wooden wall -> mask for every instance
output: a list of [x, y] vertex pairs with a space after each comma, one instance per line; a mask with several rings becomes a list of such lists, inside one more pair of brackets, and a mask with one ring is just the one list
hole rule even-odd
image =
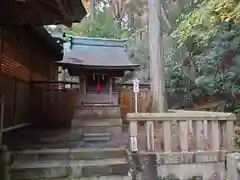
[[29, 113], [29, 107], [31, 96], [31, 80], [38, 80], [55, 79], [57, 72], [57, 67], [53, 63], [54, 56], [50, 52], [34, 35], [22, 30], [21, 28], [15, 27], [8, 28], [2, 27], [0, 30], [0, 93], [5, 95], [4, 128], [19, 124], [30, 120]]
[[[131, 86], [129, 87], [124, 88], [122, 87], [118, 87], [118, 92], [119, 102], [121, 109], [121, 115], [124, 120], [127, 113], [133, 113], [135, 109], [135, 97]], [[186, 107], [183, 109], [187, 110], [204, 111], [208, 111], [223, 112], [224, 110], [224, 106], [225, 102], [223, 101], [214, 101], [210, 102], [206, 101], [201, 105], [197, 105], [190, 107]], [[150, 89], [147, 87], [140, 87], [138, 95], [138, 112], [142, 113], [149, 112], [150, 96]], [[174, 100], [172, 100], [168, 95], [168, 109], [175, 109], [174, 106]]]
[[31, 98], [32, 98], [31, 105], [31, 116], [33, 117], [34, 123], [38, 124], [40, 126], [53, 128], [51, 127], [63, 127], [67, 128], [71, 126], [71, 122], [74, 116], [75, 102], [77, 98], [77, 94], [78, 94], [76, 89], [47, 89], [45, 87], [41, 88], [34, 88]]
[[[124, 120], [127, 113], [133, 113], [135, 109], [135, 96], [131, 88], [118, 88], [118, 92], [119, 102], [121, 109], [121, 116]], [[145, 113], [143, 112], [148, 112], [150, 97], [150, 93], [148, 88], [140, 88], [140, 90], [138, 94], [138, 112]]]

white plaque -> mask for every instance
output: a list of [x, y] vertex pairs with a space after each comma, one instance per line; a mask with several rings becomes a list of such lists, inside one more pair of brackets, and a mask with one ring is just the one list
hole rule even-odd
[[138, 93], [139, 91], [139, 82], [141, 82], [137, 79], [133, 80], [133, 92]]

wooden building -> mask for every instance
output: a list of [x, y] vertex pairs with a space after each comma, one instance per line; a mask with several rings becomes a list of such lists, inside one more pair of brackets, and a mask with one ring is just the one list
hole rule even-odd
[[[53, 62], [61, 60], [63, 56], [62, 47], [57, 40], [54, 39], [43, 27], [21, 26], [17, 26], [9, 27], [5, 26], [0, 28], [0, 93], [1, 97], [5, 97], [1, 106], [2, 110], [1, 115], [1, 122], [2, 126], [0, 128], [1, 132], [7, 132], [16, 128], [22, 127], [27, 125], [33, 121], [32, 113], [31, 103], [34, 97], [34, 89], [31, 82], [38, 81], [44, 81], [57, 79], [57, 65]], [[36, 118], [39, 114], [35, 114]], [[38, 88], [43, 88], [39, 86]], [[40, 103], [40, 101], [35, 103]]]
[[[125, 71], [132, 71], [138, 67], [138, 65], [132, 63], [129, 59], [124, 46], [126, 41], [124, 40], [78, 37], [72, 37], [70, 49], [64, 56], [63, 61], [57, 63], [65, 69], [66, 69], [71, 76], [79, 76], [79, 91], [76, 98], [74, 118], [72, 122], [72, 127], [84, 126], [83, 131], [85, 137], [90, 133], [101, 133], [99, 134], [90, 134], [91, 139], [96, 138], [95, 140], [102, 139], [106, 135], [108, 139], [112, 135], [116, 137], [120, 135], [122, 126], [122, 122], [119, 103], [118, 105], [118, 95], [115, 82], [116, 82], [116, 78], [122, 77]], [[106, 131], [110, 134], [105, 135]], [[91, 137], [95, 135], [100, 137]]]
[[[52, 80], [57, 80], [58, 69], [56, 64], [53, 62], [61, 60], [63, 56], [62, 45], [47, 32], [42, 26], [47, 25], [54, 25], [59, 24], [70, 25], [74, 22], [80, 22], [82, 18], [86, 15], [86, 11], [81, 1], [71, 0], [54, 0], [50, 1], [32, 0], [2, 0], [0, 8], [0, 100], [0, 120], [0, 144], [1, 146], [2, 133], [27, 125], [25, 122], [29, 122], [33, 120], [31, 115], [35, 112], [41, 113], [41, 106], [43, 103], [40, 95], [43, 89], [43, 85], [32, 85], [36, 81], [40, 82]], [[31, 102], [35, 97], [39, 97], [35, 102]], [[34, 94], [38, 88], [38, 95]], [[38, 117], [39, 113], [34, 116]], [[38, 106], [33, 106], [37, 104]]]
[[[49, 1], [35, 0], [2, 0], [0, 7], [0, 179], [7, 179], [8, 170], [4, 173], [5, 166], [9, 166], [9, 162], [3, 161], [7, 158], [3, 158], [6, 153], [6, 146], [1, 146], [5, 144], [9, 147], [17, 141], [23, 141], [20, 131], [15, 131], [20, 140], [13, 138], [13, 141], [7, 139], [13, 131], [27, 126], [37, 119], [40, 120], [50, 120], [41, 115], [43, 111], [42, 106], [45, 101], [42, 100], [43, 90], [43, 85], [33, 85], [33, 81], [42, 81], [57, 80], [58, 68], [54, 62], [62, 59], [63, 53], [61, 44], [48, 33], [42, 26], [49, 25], [63, 24], [69, 26], [74, 22], [80, 22], [82, 18], [86, 15], [86, 11], [81, 1], [75, 0], [53, 0]], [[46, 103], [45, 107], [50, 108], [49, 104]], [[52, 91], [47, 96], [52, 97]], [[35, 94], [37, 89], [39, 93]]]
[[77, 105], [92, 104], [110, 104], [117, 105], [117, 95], [116, 86], [115, 82], [116, 78], [123, 76], [125, 71], [132, 71], [139, 66], [130, 62], [124, 47], [125, 43], [125, 40], [106, 39], [94, 38], [76, 37], [71, 38], [71, 45], [70, 50], [59, 63], [64, 69], [67, 69], [70, 75], [79, 77], [80, 89], [78, 98]]

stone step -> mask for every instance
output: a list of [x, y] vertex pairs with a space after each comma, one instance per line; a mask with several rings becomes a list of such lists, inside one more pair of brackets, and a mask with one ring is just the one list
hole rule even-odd
[[10, 170], [11, 180], [19, 180], [49, 178], [63, 178], [68, 177], [75, 178], [79, 178], [95, 176], [104, 176], [113, 175], [126, 176], [128, 175], [129, 167], [128, 162], [123, 158], [118, 159], [114, 159], [94, 160], [62, 161], [35, 161], [31, 162], [31, 161], [23, 163], [16, 163], [12, 165]]
[[84, 141], [88, 141], [86, 142], [91, 141], [107, 141], [111, 140], [111, 134], [109, 133], [85, 133], [84, 136]]
[[[88, 177], [76, 178], [47, 178], [49, 179], [44, 178], [36, 179], [37, 180], [132, 180], [132, 177], [130, 176], [124, 176], [114, 175], [111, 175], [107, 176], [92, 176]], [[26, 179], [26, 178], [23, 180], [29, 180], [31, 179]]]
[[130, 176], [102, 176], [98, 177], [94, 176], [95, 177], [88, 177], [80, 178], [80, 180], [132, 180], [132, 177]]
[[91, 119], [100, 119], [117, 118], [121, 118], [120, 106], [112, 105], [107, 106], [105, 105], [85, 105], [81, 106], [76, 106], [74, 112], [74, 118]]
[[115, 118], [103, 119], [105, 118], [99, 119], [85, 119], [76, 118], [72, 119], [72, 125], [73, 129], [75, 127], [98, 127], [115, 126], [121, 126], [122, 124], [122, 119], [120, 118]]
[[79, 134], [94, 133], [110, 133], [111, 135], [120, 136], [121, 136], [122, 130], [123, 128], [122, 123], [122, 119], [118, 119], [108, 119], [88, 120], [74, 119], [72, 122], [71, 135], [71, 139], [77, 139], [79, 136]]
[[120, 148], [99, 149], [93, 148], [78, 148], [74, 149], [52, 149], [32, 150], [27, 150], [23, 151], [11, 152], [12, 161], [15, 162], [19, 162], [36, 161], [57, 160], [85, 160], [102, 159], [119, 158], [126, 157], [127, 154], [126, 149]]
[[98, 177], [94, 176], [96, 177], [88, 177], [80, 178], [80, 180], [132, 180], [132, 177], [128, 176], [102, 176]]

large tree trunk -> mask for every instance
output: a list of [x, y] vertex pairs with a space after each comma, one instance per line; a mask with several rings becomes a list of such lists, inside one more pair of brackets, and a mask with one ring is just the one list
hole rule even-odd
[[90, 4], [89, 9], [91, 19], [94, 20], [95, 18], [95, 0], [90, 0]]
[[154, 112], [165, 112], [166, 107], [165, 100], [165, 90], [164, 83], [165, 85], [164, 70], [164, 64], [163, 49], [162, 38], [161, 23], [160, 19], [161, 11], [160, 0], [148, 0], [149, 20], [148, 33], [149, 31], [149, 46], [150, 64], [151, 86], [152, 104], [151, 108], [152, 107], [151, 111]]

